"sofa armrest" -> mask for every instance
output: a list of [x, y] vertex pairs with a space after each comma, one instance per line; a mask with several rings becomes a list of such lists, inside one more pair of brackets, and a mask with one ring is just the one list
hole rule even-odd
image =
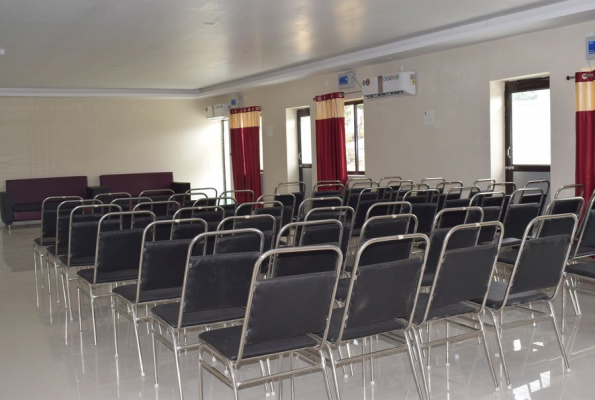
[[14, 206], [14, 199], [11, 193], [7, 192], [0, 192], [0, 216], [4, 224], [8, 226], [11, 225], [14, 220], [13, 208]]
[[187, 192], [191, 188], [191, 184], [188, 182], [172, 182], [171, 189], [177, 194], [183, 194]]

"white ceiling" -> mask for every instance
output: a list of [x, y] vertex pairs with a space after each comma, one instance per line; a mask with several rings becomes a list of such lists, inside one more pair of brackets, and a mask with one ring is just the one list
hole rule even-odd
[[573, 3], [556, 0], [205, 0], [0, 0], [0, 48], [6, 49], [6, 54], [0, 57], [0, 88], [70, 88], [193, 89], [209, 87], [323, 60], [443, 30], [558, 3]]

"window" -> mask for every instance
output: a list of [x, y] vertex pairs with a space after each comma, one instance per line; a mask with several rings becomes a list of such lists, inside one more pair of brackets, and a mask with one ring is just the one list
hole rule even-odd
[[364, 114], [364, 106], [363, 101], [345, 103], [345, 131], [347, 170], [348, 174], [365, 174], [365, 167]]

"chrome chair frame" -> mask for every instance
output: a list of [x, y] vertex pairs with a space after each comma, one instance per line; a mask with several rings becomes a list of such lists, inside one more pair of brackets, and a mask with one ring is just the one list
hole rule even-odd
[[[558, 188], [554, 196], [554, 199], [558, 199], [561, 193], [567, 190], [573, 190], [574, 188], [575, 192], [571, 197], [583, 197], [584, 199], [585, 190], [585, 186], [582, 184], [568, 184], [562, 186]], [[576, 190], [580, 190], [580, 194], [576, 196]]]
[[[328, 398], [332, 400], [332, 394], [326, 364], [326, 358], [324, 354], [324, 347], [328, 335], [334, 300], [336, 294], [342, 261], [342, 254], [336, 246], [322, 246], [308, 246], [304, 247], [275, 249], [267, 252], [259, 257], [254, 268], [248, 303], [243, 325], [237, 360], [230, 360], [216, 350], [205, 343], [201, 343], [198, 348], [199, 358], [199, 400], [204, 400], [204, 381], [203, 370], [206, 370], [223, 383], [232, 389], [236, 400], [239, 400], [239, 390], [245, 388], [263, 384], [272, 386], [275, 381], [293, 377], [322, 369]], [[337, 261], [335, 267], [336, 279], [327, 317], [326, 327], [321, 340], [313, 336], [317, 343], [315, 347], [311, 348], [294, 350], [275, 354], [268, 354], [259, 357], [245, 358], [243, 356], [249, 323], [255, 286], [260, 277], [260, 271], [263, 263], [269, 258], [280, 254], [316, 251], [330, 251], [337, 252]], [[291, 361], [296, 355], [309, 365], [298, 369], [293, 369], [293, 361], [290, 366], [291, 371], [266, 374], [263, 367], [263, 377], [242, 380], [238, 375], [238, 370], [244, 365], [255, 362], [262, 362], [277, 355], [281, 361], [285, 355], [289, 355]], [[227, 374], [223, 373], [206, 361], [203, 356], [205, 352], [209, 354], [226, 368]], [[312, 354], [319, 355], [313, 358]]]
[[[188, 330], [206, 329], [210, 330], [219, 325], [224, 326], [241, 322], [244, 319], [225, 321], [212, 325], [201, 325], [182, 327], [184, 311], [182, 306], [185, 302], [188, 277], [188, 267], [196, 244], [201, 241], [207, 241], [209, 237], [216, 237], [245, 233], [250, 233], [258, 235], [260, 239], [260, 246], [261, 254], [264, 244], [264, 236], [260, 230], [249, 228], [248, 229], [230, 230], [211, 232], [206, 232], [195, 237], [190, 243], [188, 250], [186, 261], [186, 267], [183, 284], [177, 323], [175, 327], [165, 321], [155, 314], [150, 314], [150, 325], [154, 367], [154, 380], [155, 386], [158, 386], [158, 371], [156, 345], [156, 339], [163, 344], [174, 353], [180, 399], [183, 400], [183, 393], [180, 362], [179, 358], [181, 351], [186, 351], [200, 348], [201, 342], [189, 343], [185, 340]], [[203, 256], [206, 255], [207, 247], [206, 244], [203, 248]], [[184, 344], [180, 338], [180, 334], [184, 334]], [[170, 340], [166, 335], [162, 333], [164, 331], [169, 334]]]
[[[299, 206], [298, 211], [298, 221], [302, 221], [305, 216], [306, 212], [305, 213], [306, 206], [310, 204], [310, 208], [308, 209], [308, 213], [318, 207], [313, 207], [315, 202], [332, 201], [336, 201], [338, 205], [333, 207], [337, 207], [343, 206], [343, 201], [340, 197], [336, 196], [332, 196], [330, 197], [313, 197], [305, 199]], [[334, 206], [323, 206], [326, 207], [332, 207]]]
[[[79, 330], [82, 331], [81, 305], [81, 292], [86, 290], [89, 296], [92, 320], [94, 343], [97, 347], [97, 334], [95, 310], [95, 300], [101, 298], [108, 298], [112, 299], [116, 295], [110, 291], [114, 282], [106, 283], [97, 283], [97, 268], [99, 253], [99, 248], [101, 229], [102, 223], [106, 220], [111, 217], [117, 216], [121, 218], [127, 215], [135, 216], [133, 215], [147, 215], [152, 218], [154, 223], [156, 217], [151, 211], [126, 211], [126, 212], [107, 213], [99, 220], [96, 247], [94, 267], [93, 283], [87, 282], [80, 278], [77, 278], [77, 293], [79, 325]], [[96, 294], [95, 291], [106, 286], [108, 287], [108, 293], [102, 294]], [[121, 229], [123, 227], [121, 221]]]

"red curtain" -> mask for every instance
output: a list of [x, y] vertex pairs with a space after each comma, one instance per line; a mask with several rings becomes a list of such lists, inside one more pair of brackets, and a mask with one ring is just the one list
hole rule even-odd
[[317, 175], [318, 181], [325, 180], [340, 180], [344, 185], [347, 181], [347, 169], [345, 143], [344, 99], [344, 92], [337, 92], [316, 96], [316, 127]]
[[[232, 109], [230, 112], [230, 144], [231, 150], [232, 172], [235, 190], [241, 190], [248, 189], [254, 191], [256, 200], [261, 194], [260, 169], [260, 159], [259, 155], [260, 143], [260, 125], [261, 107], [248, 107], [246, 108]], [[251, 201], [250, 195], [239, 193], [235, 195], [236, 201], [241, 203]]]
[[595, 84], [595, 79], [592, 73], [579, 72], [575, 73], [576, 97], [576, 182], [585, 185], [585, 200], [588, 201], [595, 187]]

